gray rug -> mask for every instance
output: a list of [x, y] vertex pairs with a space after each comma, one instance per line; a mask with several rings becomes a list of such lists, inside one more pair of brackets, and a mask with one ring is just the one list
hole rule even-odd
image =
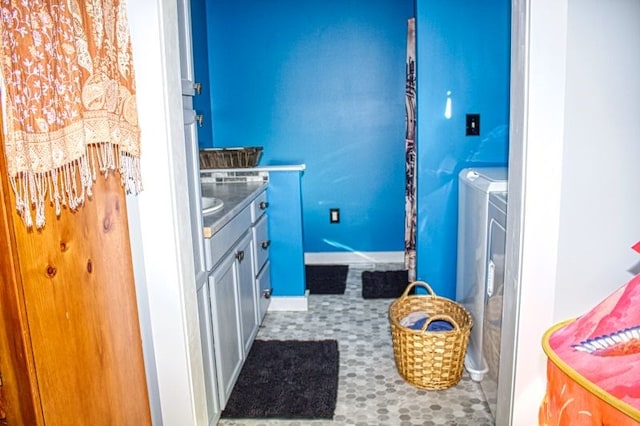
[[310, 341], [290, 340], [256, 340], [253, 345], [221, 417], [226, 418], [270, 418], [293, 419], [332, 419], [336, 404], [338, 380], [339, 355], [337, 341], [333, 340]]

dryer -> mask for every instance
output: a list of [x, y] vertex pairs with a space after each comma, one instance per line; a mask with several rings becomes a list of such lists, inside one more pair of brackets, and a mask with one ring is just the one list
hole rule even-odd
[[[483, 352], [484, 326], [489, 255], [489, 238], [490, 230], [489, 199], [493, 193], [504, 193], [506, 202], [507, 180], [507, 167], [493, 167], [491, 168], [464, 168], [459, 174], [458, 240], [457, 255], [456, 298], [470, 313], [475, 323], [471, 331], [465, 362], [465, 367], [474, 381], [482, 381], [489, 368]], [[497, 257], [492, 270], [495, 279]], [[501, 350], [498, 344], [497, 351]]]
[[487, 234], [487, 258], [485, 267], [486, 273], [484, 299], [484, 310], [482, 328], [482, 353], [487, 370], [480, 384], [492, 414], [495, 419], [496, 411], [500, 363], [502, 328], [505, 265], [506, 225], [507, 203], [507, 192], [494, 192], [489, 195]]

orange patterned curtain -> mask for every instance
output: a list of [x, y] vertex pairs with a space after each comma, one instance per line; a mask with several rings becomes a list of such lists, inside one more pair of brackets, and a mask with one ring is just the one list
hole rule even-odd
[[8, 169], [16, 198], [18, 211], [29, 228], [35, 223], [37, 229], [44, 226], [44, 210], [47, 198], [59, 216], [62, 205], [74, 210], [89, 196], [97, 173], [107, 175], [117, 169], [128, 192], [138, 193], [142, 189], [139, 165], [140, 150], [133, 67], [125, 1], [119, 0], [0, 0], [1, 65], [0, 72], [5, 148]]

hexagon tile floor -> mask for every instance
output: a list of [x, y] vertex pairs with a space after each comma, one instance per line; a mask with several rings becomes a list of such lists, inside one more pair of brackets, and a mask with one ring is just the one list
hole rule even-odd
[[375, 425], [406, 426], [459, 425], [488, 426], [494, 423], [487, 403], [478, 383], [472, 381], [465, 371], [459, 384], [446, 390], [432, 391], [420, 390], [406, 383], [399, 375], [395, 367], [388, 318], [388, 309], [391, 299], [363, 299], [361, 295], [361, 273], [366, 270], [402, 269], [396, 265], [351, 265], [349, 271], [345, 295], [309, 295], [307, 312], [269, 312], [257, 336], [261, 339], [294, 339], [309, 340], [338, 339], [340, 356], [338, 398], [333, 420], [304, 421], [262, 419], [258, 420], [221, 419], [218, 425], [344, 425], [371, 426]]

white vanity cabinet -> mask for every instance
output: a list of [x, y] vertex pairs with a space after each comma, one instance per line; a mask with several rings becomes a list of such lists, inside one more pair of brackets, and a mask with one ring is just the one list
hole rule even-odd
[[[207, 390], [217, 388], [219, 408], [224, 408], [257, 333], [260, 324], [264, 315], [260, 310], [257, 275], [264, 270], [269, 246], [266, 228], [262, 223], [266, 223], [266, 193], [263, 189], [242, 203], [243, 207], [210, 237], [205, 239], [206, 266], [209, 271], [209, 278], [205, 288], [198, 291], [201, 334], [203, 342], [203, 356], [205, 364], [206, 379]], [[260, 248], [256, 250], [256, 244], [260, 244]], [[208, 395], [208, 400], [214, 397]], [[255, 261], [258, 256], [261, 260]]]

